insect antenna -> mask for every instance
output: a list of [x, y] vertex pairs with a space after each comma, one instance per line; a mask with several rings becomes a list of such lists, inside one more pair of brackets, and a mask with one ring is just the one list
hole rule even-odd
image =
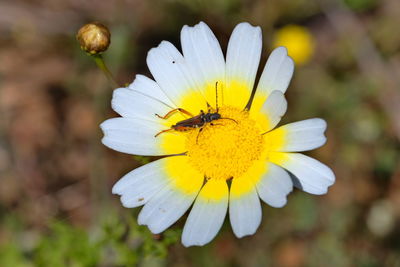
[[235, 120], [231, 118], [226, 118], [222, 117], [218, 119], [225, 119], [233, 121], [237, 124], [239, 123]]
[[251, 107], [252, 103], [254, 99], [255, 94], [257, 89], [257, 85], [256, 87], [255, 85], [252, 91], [249, 99], [248, 102], [245, 107], [244, 110], [249, 111]]
[[216, 81], [216, 86], [215, 84], [216, 92], [216, 111], [218, 112], [219, 109], [218, 104], [218, 81]]

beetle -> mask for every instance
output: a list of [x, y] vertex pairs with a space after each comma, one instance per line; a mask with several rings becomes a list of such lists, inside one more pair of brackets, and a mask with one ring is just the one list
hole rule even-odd
[[191, 117], [189, 118], [178, 122], [169, 129], [164, 130], [156, 134], [155, 137], [156, 137], [163, 133], [175, 130], [181, 132], [190, 130], [196, 128], [200, 128], [199, 133], [196, 139], [196, 144], [198, 140], [198, 137], [204, 126], [208, 123], [211, 125], [216, 125], [211, 122], [221, 119], [226, 119], [234, 121], [237, 125], [237, 121], [231, 118], [223, 118], [219, 112], [218, 114], [218, 99], [217, 90], [218, 82], [216, 82], [216, 112], [211, 112], [211, 106], [207, 103], [208, 108], [208, 112], [206, 113], [201, 109], [199, 115], [194, 116], [189, 112], [181, 108], [177, 108], [170, 111], [165, 115], [163, 116], [156, 114], [154, 114], [158, 117], [162, 119], [167, 119], [173, 114], [178, 111]]
[[199, 128], [203, 127], [206, 123], [210, 123], [213, 125], [211, 122], [215, 120], [221, 119], [221, 115], [217, 112], [211, 113], [210, 111], [206, 113], [202, 110], [201, 110], [199, 115], [193, 116], [188, 112], [183, 109], [180, 108], [172, 110], [164, 116], [158, 116], [160, 115], [156, 114], [159, 118], [166, 119], [170, 116], [170, 113], [175, 113], [173, 112], [179, 111], [192, 117], [178, 122], [169, 129], [164, 130], [156, 134], [155, 137], [156, 137], [162, 133], [174, 130], [179, 131], [186, 131], [195, 128]]

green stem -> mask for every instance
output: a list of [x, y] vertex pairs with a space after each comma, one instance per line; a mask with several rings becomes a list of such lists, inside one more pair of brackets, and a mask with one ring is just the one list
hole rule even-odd
[[91, 55], [99, 68], [101, 69], [108, 79], [112, 84], [115, 87], [120, 87], [120, 85], [118, 84], [109, 70], [106, 65], [101, 54], [97, 54], [99, 55]]

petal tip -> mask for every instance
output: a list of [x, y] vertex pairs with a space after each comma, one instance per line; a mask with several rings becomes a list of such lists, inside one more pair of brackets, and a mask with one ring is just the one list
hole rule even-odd
[[117, 182], [117, 184], [116, 182], [112, 188], [112, 194], [121, 195], [121, 191], [122, 189], [119, 182]]
[[288, 55], [288, 51], [286, 47], [284, 46], [279, 46], [275, 48], [272, 52], [273, 53], [277, 53], [282, 54], [287, 56]]
[[147, 225], [148, 229], [150, 230], [152, 234], [159, 234], [165, 230], [166, 229], [164, 229], [161, 227], [154, 224], [151, 224], [151, 223]]
[[233, 227], [232, 228], [233, 231], [235, 236], [238, 238], [242, 238], [248, 236], [254, 235], [257, 231], [259, 226], [261, 223], [261, 217], [260, 220], [254, 225], [252, 227], [245, 230], [240, 230]]
[[287, 203], [287, 196], [284, 200], [273, 205], [269, 204], [271, 206], [275, 208], [283, 208]]
[[203, 241], [201, 242], [193, 240], [189, 240], [182, 235], [181, 242], [184, 247], [201, 246], [203, 246], [209, 242], [203, 242]]

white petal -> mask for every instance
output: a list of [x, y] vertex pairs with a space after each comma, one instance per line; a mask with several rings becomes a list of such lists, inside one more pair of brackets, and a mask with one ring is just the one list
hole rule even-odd
[[261, 112], [265, 114], [268, 118], [268, 128], [262, 130], [268, 131], [274, 128], [279, 122], [281, 118], [285, 113], [287, 109], [287, 102], [282, 92], [280, 91], [275, 90], [270, 94], [265, 102], [262, 107]]
[[273, 207], [282, 207], [286, 204], [287, 200], [287, 195], [292, 191], [293, 187], [293, 183], [288, 173], [283, 169], [277, 165], [272, 163], [268, 163], [267, 172], [263, 176], [257, 185], [257, 190], [260, 197], [263, 201]]
[[[236, 197], [231, 195], [229, 201], [229, 214], [230, 220], [234, 234], [239, 238], [245, 236], [254, 234], [259, 226], [261, 222], [262, 213], [261, 208], [260, 202], [255, 188], [253, 188], [252, 191], [240, 196]], [[232, 182], [231, 189], [235, 186], [235, 178]]]
[[174, 45], [166, 41], [162, 41], [159, 46], [150, 50], [147, 57], [147, 64], [153, 76], [163, 91], [176, 106], [179, 106], [181, 99], [189, 92], [195, 88], [195, 86], [190, 75], [187, 65], [183, 57]]
[[159, 132], [164, 129], [163, 126], [158, 123], [150, 121], [132, 118], [115, 118], [104, 121], [100, 126], [104, 133], [102, 143], [108, 147], [117, 151], [130, 154], [143, 155], [162, 155], [163, 153], [161, 142], [162, 138], [156, 138], [155, 135]]
[[262, 36], [260, 27], [254, 27], [247, 23], [240, 23], [234, 29], [228, 44], [226, 66], [226, 73], [228, 88], [232, 81], [243, 81], [247, 86], [249, 90], [249, 95], [252, 90], [260, 59], [262, 46]]
[[281, 147], [276, 151], [287, 152], [294, 152], [311, 150], [317, 148], [321, 146], [326, 143], [326, 138], [324, 135], [327, 126], [326, 122], [322, 119], [314, 118], [310, 119], [288, 124], [278, 128], [277, 130], [283, 130], [285, 134], [285, 141], [282, 147]]
[[[139, 215], [138, 220], [139, 225], [147, 225], [152, 233], [156, 234], [162, 232], [178, 220], [187, 210], [193, 202], [198, 192], [190, 194], [186, 194], [174, 188], [169, 184], [163, 188], [163, 189], [150, 199], [150, 201], [144, 206]], [[200, 185], [198, 189], [200, 191]]]
[[143, 75], [136, 75], [136, 77], [134, 81], [127, 87], [130, 89], [136, 91], [142, 94], [150, 97], [164, 103], [164, 104], [175, 108], [175, 107], [171, 101], [168, 97], [162, 90], [157, 83], [153, 80]]
[[262, 73], [258, 86], [257, 91], [267, 96], [274, 90], [279, 90], [284, 94], [288, 86], [292, 77], [294, 69], [294, 63], [292, 59], [287, 55], [287, 49], [284, 47], [277, 47], [271, 54], [268, 59], [265, 67]]
[[125, 88], [119, 88], [113, 91], [112, 108], [118, 113], [122, 116], [128, 118], [141, 118], [146, 120], [150, 120], [160, 122], [161, 119], [156, 116], [155, 114], [163, 115], [173, 109], [171, 106], [168, 106], [164, 103], [154, 98], [145, 95], [137, 91]]
[[280, 154], [284, 154], [287, 160], [279, 162], [280, 165], [289, 171], [298, 178], [302, 190], [309, 193], [318, 195], [327, 193], [327, 189], [335, 182], [335, 178], [334, 174], [330, 168], [318, 161], [302, 154], [296, 153], [290, 153], [272, 152], [271, 154], [279, 153]]
[[114, 185], [111, 193], [121, 195], [121, 201], [124, 207], [131, 208], [135, 207], [140, 206], [148, 202], [151, 197], [159, 191], [167, 184], [168, 180], [163, 169], [163, 160], [162, 159], [150, 163], [140, 167], [130, 172], [124, 176]]
[[201, 22], [193, 27], [185, 25], [182, 29], [181, 34], [181, 41], [183, 54], [188, 66], [192, 72], [192, 76], [198, 88], [204, 88], [210, 83], [214, 86], [215, 82], [221, 80], [225, 80], [225, 63], [222, 51], [218, 41], [209, 27], [203, 22]]
[[[211, 179], [205, 184], [196, 200], [185, 224], [182, 235], [182, 243], [185, 247], [196, 245], [201, 246], [211, 241], [216, 236], [224, 221], [226, 215], [228, 204], [228, 188], [225, 181], [222, 181], [226, 185], [222, 186], [220, 181], [216, 181]], [[220, 183], [218, 186], [223, 190], [223, 197], [217, 200], [208, 198], [204, 196], [204, 192], [210, 190], [210, 188], [216, 185], [218, 183]]]

